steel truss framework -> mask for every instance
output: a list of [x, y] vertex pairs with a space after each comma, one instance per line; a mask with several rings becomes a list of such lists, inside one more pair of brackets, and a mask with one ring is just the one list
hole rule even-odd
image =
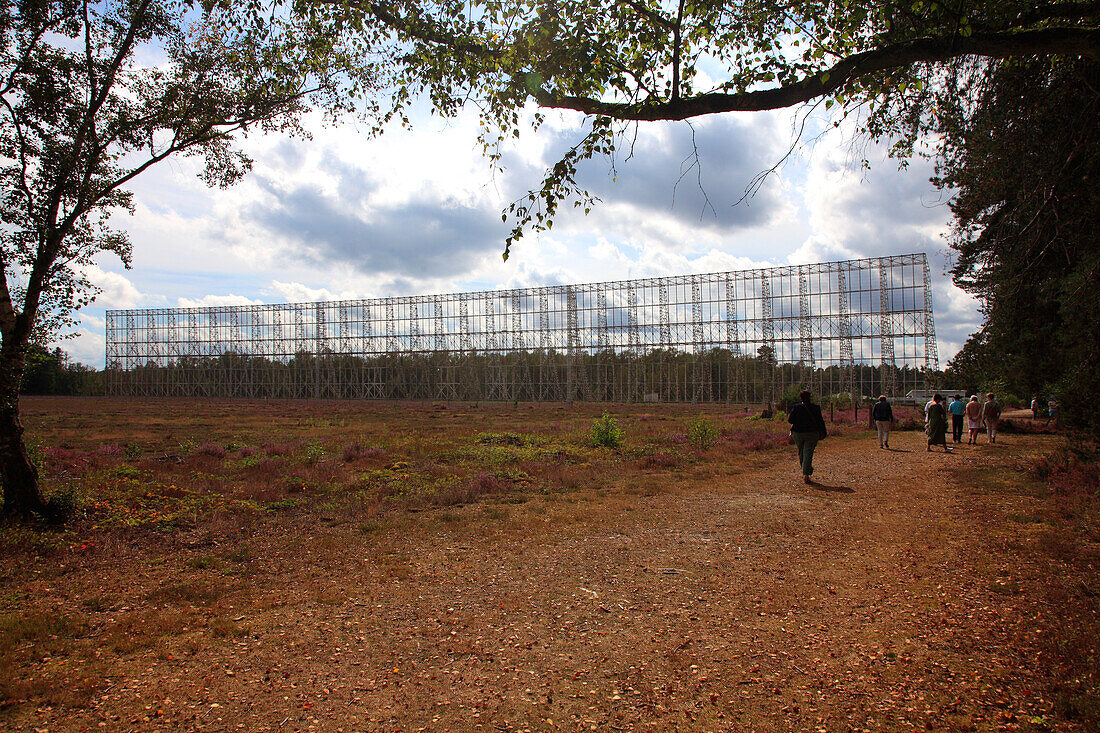
[[925, 375], [938, 366], [928, 262], [923, 253], [743, 271], [549, 287], [349, 301], [180, 309], [116, 310], [107, 312], [106, 359], [109, 394], [120, 396], [371, 399], [665, 401], [771, 402], [801, 384], [820, 394], [904, 396], [909, 390], [925, 388]]

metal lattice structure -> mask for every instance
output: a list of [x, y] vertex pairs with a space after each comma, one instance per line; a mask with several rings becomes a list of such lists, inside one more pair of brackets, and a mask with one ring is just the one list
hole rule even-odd
[[822, 394], [903, 396], [909, 391], [926, 389], [926, 376], [938, 366], [928, 262], [923, 253], [742, 271], [535, 288], [348, 301], [179, 309], [107, 311], [106, 360], [109, 394], [122, 396], [368, 399], [666, 401], [772, 402], [799, 384]]

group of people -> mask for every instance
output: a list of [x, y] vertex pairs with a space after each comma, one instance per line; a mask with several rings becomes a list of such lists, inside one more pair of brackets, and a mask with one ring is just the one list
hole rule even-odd
[[[1046, 423], [1043, 424], [1048, 425], [1053, 421], [1056, 427], [1059, 425], [1058, 416], [1058, 405], [1057, 401], [1053, 399], [1045, 400], [1045, 405], [1047, 417]], [[1041, 409], [1044, 405], [1037, 394], [1032, 400], [1030, 406], [1032, 413], [1032, 419], [1038, 421]]]
[[973, 395], [966, 402], [961, 394], [953, 396], [950, 405], [944, 405], [944, 397], [937, 392], [925, 406], [926, 433], [928, 437], [928, 451], [932, 450], [932, 445], [942, 445], [947, 453], [952, 450], [947, 444], [946, 434], [948, 421], [946, 416], [951, 415], [952, 439], [953, 443], [961, 443], [965, 425], [969, 432], [968, 445], [975, 445], [983, 428], [986, 430], [990, 443], [996, 443], [998, 427], [1002, 409], [994, 394], [991, 392], [986, 395], [986, 402], [980, 403], [977, 395]]
[[[969, 430], [968, 444], [976, 445], [980, 432], [985, 428], [990, 443], [996, 443], [997, 431], [1002, 409], [994, 394], [988, 393], [983, 404], [975, 394], [966, 402], [961, 394], [953, 396], [950, 404], [946, 406], [944, 396], [937, 392], [925, 406], [926, 433], [928, 437], [928, 452], [935, 445], [942, 445], [946, 453], [951, 451], [946, 438], [949, 414], [951, 418], [953, 443], [962, 443], [964, 424]], [[797, 446], [799, 461], [805, 483], [812, 484], [813, 456], [817, 443], [828, 435], [820, 405], [813, 404], [811, 391], [803, 390], [800, 394], [800, 401], [789, 408], [788, 421], [791, 425], [791, 442]], [[894, 421], [892, 407], [884, 395], [880, 395], [870, 413], [877, 429], [880, 448], [889, 449], [889, 434]]]

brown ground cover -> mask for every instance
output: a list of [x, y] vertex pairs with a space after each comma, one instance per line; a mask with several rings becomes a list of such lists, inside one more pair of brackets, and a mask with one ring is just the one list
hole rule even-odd
[[619, 449], [593, 446], [589, 432], [602, 407], [129, 401], [40, 399], [26, 401], [27, 422], [48, 486], [75, 514], [65, 529], [0, 524], [0, 730], [604, 731], [1095, 730], [1100, 726], [1100, 579], [1100, 505], [1094, 449], [1050, 434], [1004, 433], [997, 444], [926, 454], [921, 432], [895, 433], [888, 452], [861, 426], [841, 423], [818, 449], [818, 485], [802, 485], [782, 421], [757, 420], [741, 407], [615, 406], [610, 410], [626, 433]]

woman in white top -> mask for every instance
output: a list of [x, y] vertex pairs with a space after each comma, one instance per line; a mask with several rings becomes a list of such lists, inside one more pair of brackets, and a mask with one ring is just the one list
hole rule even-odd
[[969, 437], [968, 444], [975, 445], [978, 433], [982, 430], [982, 411], [981, 406], [976, 395], [972, 395], [965, 409], [965, 414], [969, 431]]

